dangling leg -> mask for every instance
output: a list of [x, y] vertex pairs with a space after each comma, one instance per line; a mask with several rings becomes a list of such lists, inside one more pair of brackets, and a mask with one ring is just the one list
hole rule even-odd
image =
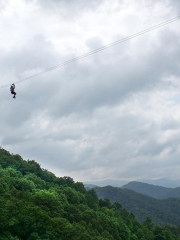
[[13, 90], [13, 92], [10, 92], [14, 95], [13, 98], [16, 98], [16, 94]]

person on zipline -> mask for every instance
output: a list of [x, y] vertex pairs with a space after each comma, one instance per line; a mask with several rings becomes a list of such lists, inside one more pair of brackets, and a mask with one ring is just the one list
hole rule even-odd
[[15, 98], [16, 98], [16, 92], [14, 91], [15, 89], [15, 84], [13, 83], [10, 88], [11, 94], [15, 95], [12, 97]]

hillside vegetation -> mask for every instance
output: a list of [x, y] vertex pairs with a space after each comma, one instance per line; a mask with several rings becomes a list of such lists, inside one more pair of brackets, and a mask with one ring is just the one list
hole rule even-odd
[[94, 190], [86, 191], [82, 183], [78, 182], [75, 183], [71, 177], [64, 177], [60, 178], [44, 169], [41, 169], [40, 165], [34, 161], [25, 161], [18, 155], [12, 155], [4, 149], [0, 149], [0, 236], [0, 240], [180, 240], [180, 228], [170, 227], [162, 227], [154, 226], [149, 218], [142, 225], [135, 219], [134, 215], [129, 213], [117, 203], [111, 204], [109, 200], [98, 200], [97, 196]]
[[180, 225], [180, 199], [172, 198], [167, 199], [163, 200], [154, 199], [154, 198], [147, 196], [143, 194], [137, 193], [131, 190], [119, 188], [108, 186], [105, 187], [98, 187], [94, 188], [99, 198], [106, 199], [106, 198], [110, 199], [111, 203], [117, 202], [121, 203], [123, 207], [134, 214], [137, 219], [141, 222], [145, 221], [147, 217], [151, 218], [154, 224], [163, 225], [169, 224], [172, 225]]
[[129, 189], [134, 191], [140, 193], [153, 197], [159, 199], [165, 199], [174, 197], [175, 198], [180, 198], [180, 187], [174, 188], [167, 188], [159, 186], [154, 186], [154, 185], [141, 182], [134, 181], [127, 184], [122, 187], [124, 189]]

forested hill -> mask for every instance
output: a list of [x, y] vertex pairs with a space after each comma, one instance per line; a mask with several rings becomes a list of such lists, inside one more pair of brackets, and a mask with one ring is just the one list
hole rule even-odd
[[141, 182], [134, 181], [127, 184], [122, 187], [124, 189], [129, 189], [134, 191], [140, 193], [153, 197], [159, 199], [166, 199], [171, 197], [180, 198], [180, 187], [174, 188], [167, 188], [159, 186], [154, 186], [154, 185]]
[[160, 225], [170, 224], [171, 225], [180, 225], [180, 199], [172, 198], [161, 200], [150, 197], [143, 194], [137, 193], [131, 190], [108, 186], [104, 187], [98, 187], [94, 188], [99, 198], [106, 199], [106, 198], [110, 199], [111, 203], [117, 202], [121, 203], [123, 207], [127, 209], [128, 211], [132, 212], [139, 221], [142, 222], [148, 217], [152, 219], [153, 223]]
[[134, 215], [129, 213], [117, 203], [111, 204], [109, 200], [98, 200], [97, 196], [94, 190], [86, 191], [83, 184], [78, 182], [75, 183], [72, 178], [68, 177], [59, 178], [46, 170], [42, 169], [39, 164], [34, 161], [25, 161], [18, 155], [12, 155], [4, 149], [0, 149], [0, 240], [92, 240], [180, 240], [180, 228], [172, 227], [168, 226], [164, 227], [153, 226], [151, 220], [147, 219], [143, 224], [139, 224]]

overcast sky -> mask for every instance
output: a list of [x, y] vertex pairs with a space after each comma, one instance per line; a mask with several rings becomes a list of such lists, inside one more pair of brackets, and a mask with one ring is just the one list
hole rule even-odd
[[[59, 176], [68, 175], [78, 181], [100, 180], [109, 178], [116, 179], [138, 180], [142, 178], [157, 178], [164, 177], [172, 179], [179, 178], [180, 166], [180, 20], [171, 24], [96, 54], [27, 81], [16, 85], [17, 99], [13, 99], [8, 87], [0, 90], [0, 146], [15, 154], [19, 154], [25, 159], [34, 159], [45, 168]], [[0, 0], [0, 86], [12, 83], [90, 51], [180, 15], [180, 0], [175, 0], [92, 0], [88, 1], [80, 0]]]

